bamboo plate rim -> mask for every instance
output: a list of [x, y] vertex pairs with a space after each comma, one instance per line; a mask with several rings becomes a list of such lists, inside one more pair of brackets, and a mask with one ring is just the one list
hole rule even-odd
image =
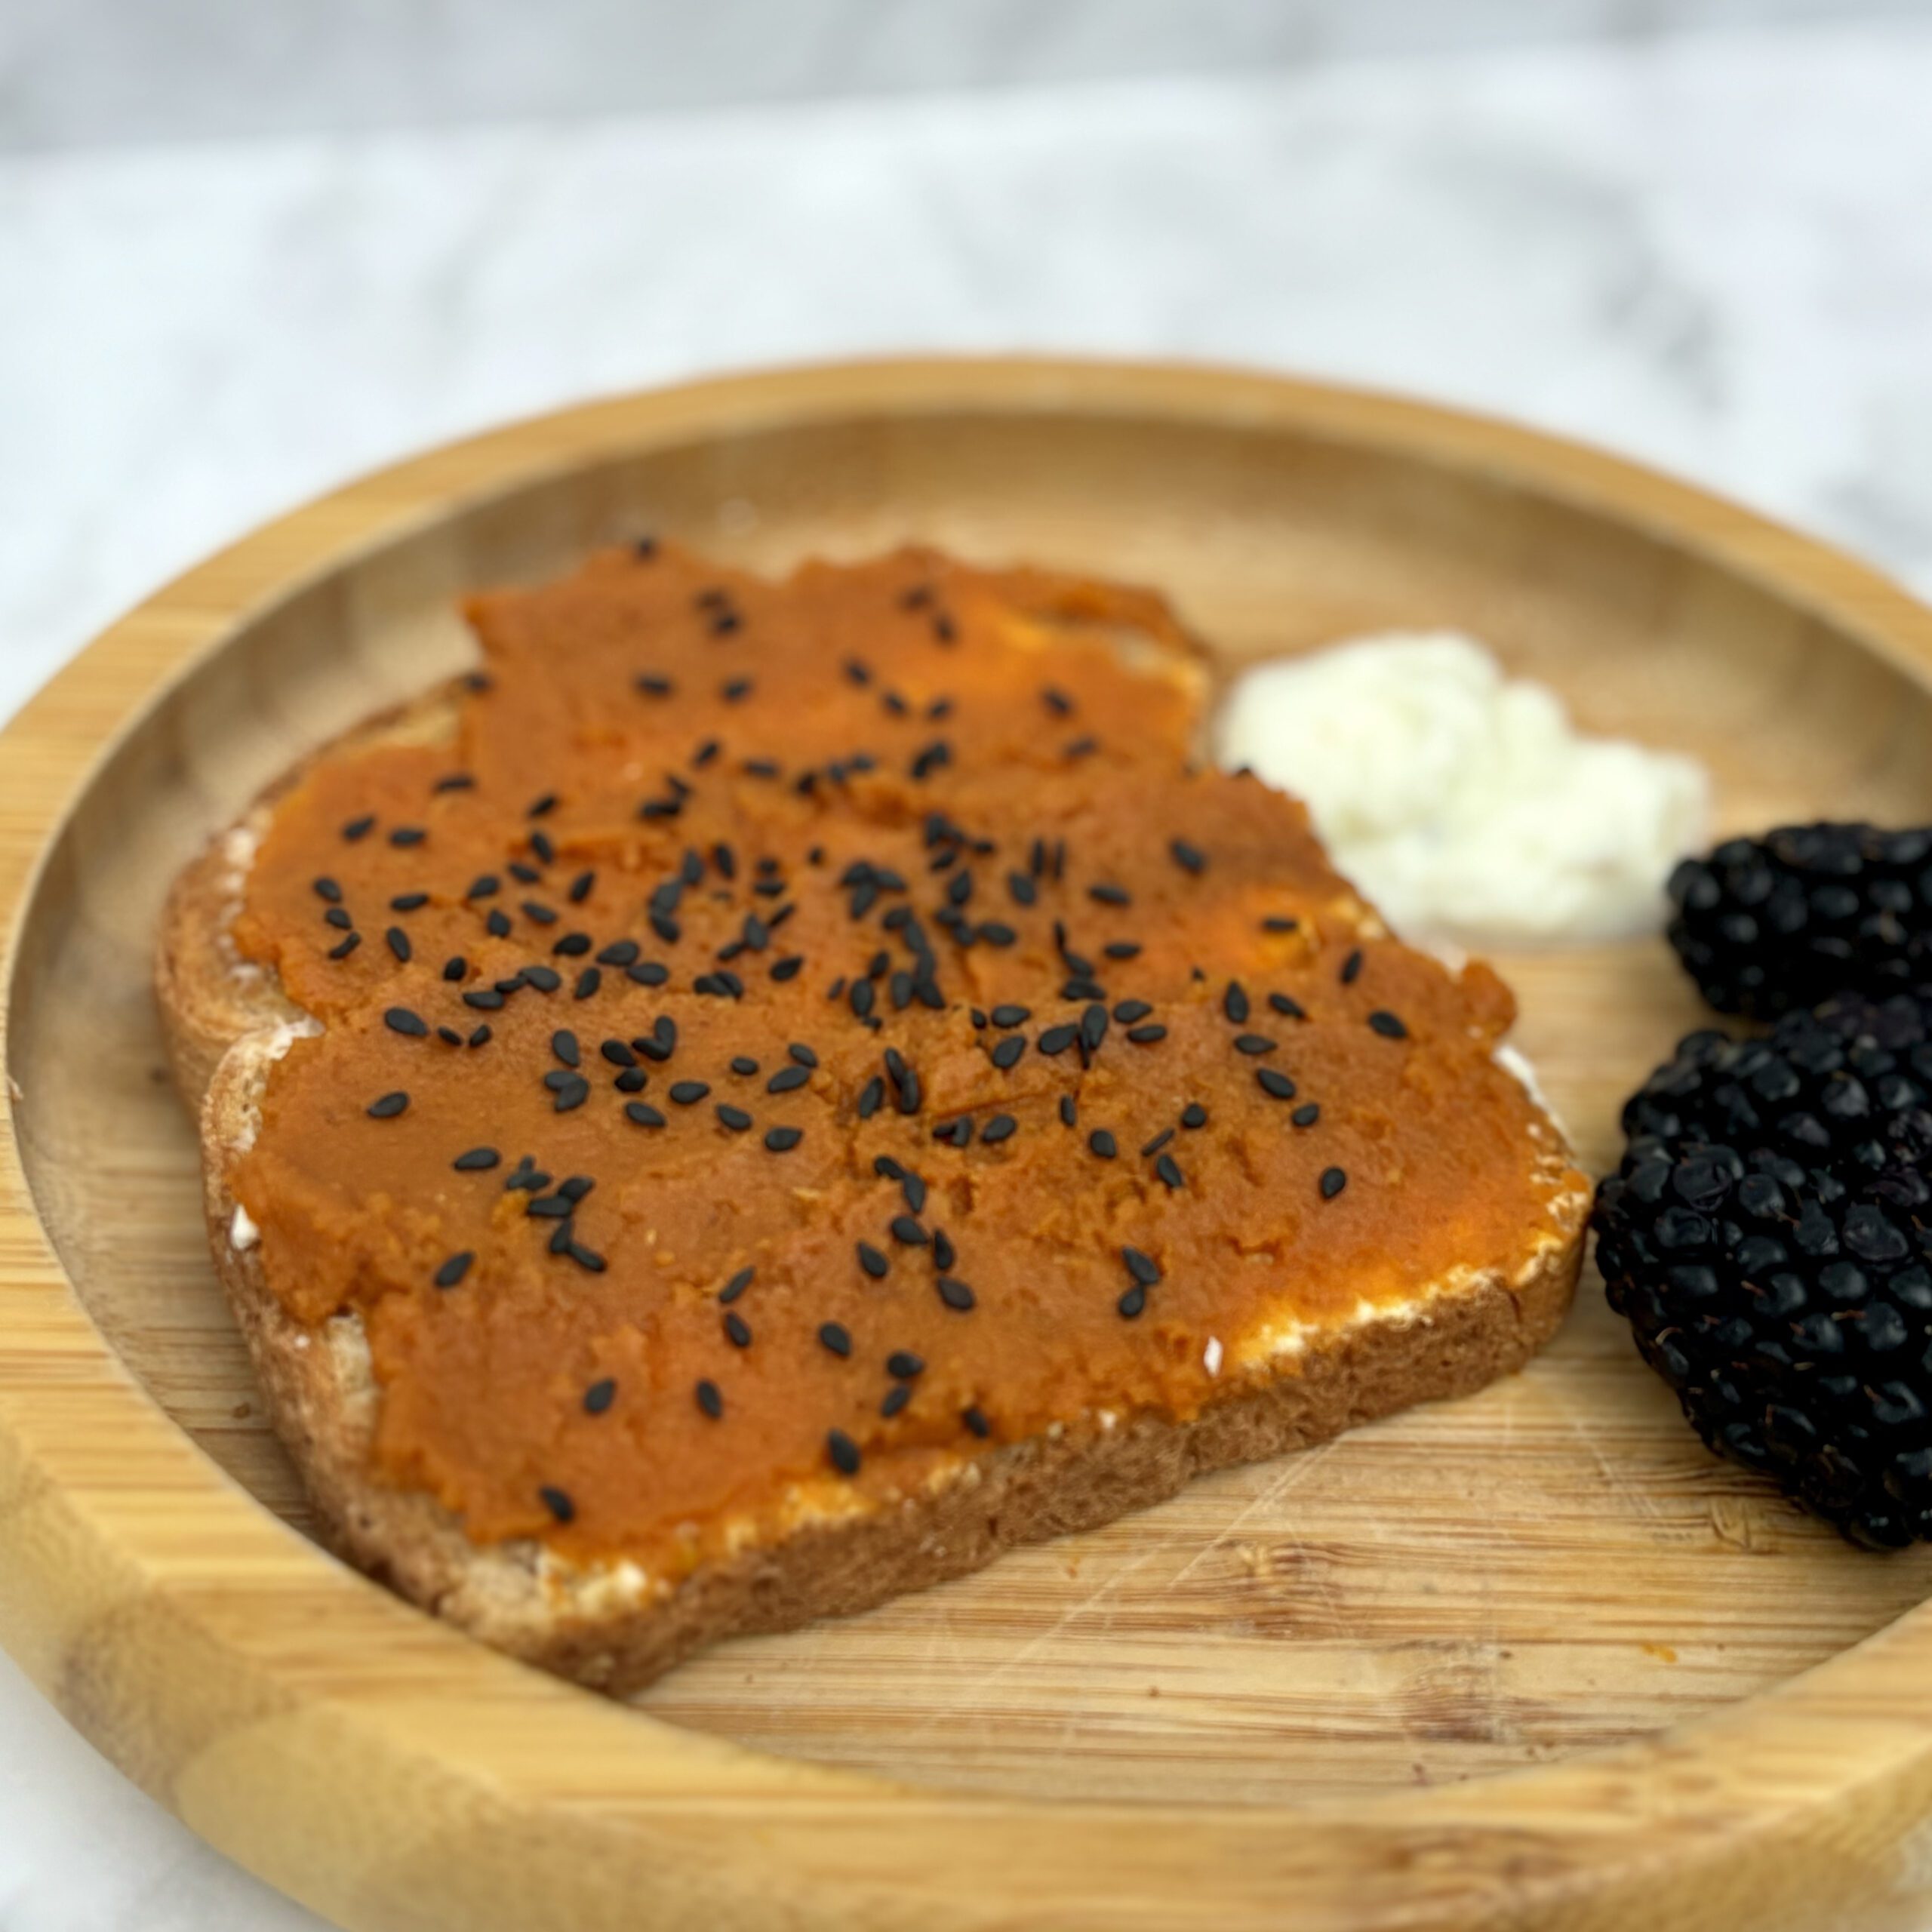
[[[524, 1923], [494, 1915], [548, 1900], [560, 1924], [628, 1924], [611, 1901], [652, 1887], [654, 1923], [740, 1922], [727, 1908], [783, 1892], [785, 1924], [834, 1925], [1010, 1922], [1277, 1924], [1288, 1904], [1307, 1927], [1587, 1922], [1614, 1897], [1665, 1924], [1783, 1924], [1796, 1910], [1830, 1910], [1854, 1871], [1898, 1900], [1932, 1877], [1932, 1605], [1776, 1688], [1651, 1739], [1501, 1776], [1364, 1799], [1257, 1805], [1032, 1801], [946, 1791], [763, 1754], [617, 1706], [500, 1657], [412, 1609], [316, 1549], [219, 1469], [139, 1386], [82, 1306], [40, 1223], [20, 1159], [11, 1076], [0, 1140], [0, 1638], [42, 1690], [125, 1769], [223, 1850], [303, 1900], [352, 1925]], [[100, 758], [189, 666], [276, 601], [427, 520], [563, 470], [683, 439], [842, 417], [970, 411], [1113, 414], [1299, 432], [1478, 473], [1657, 537], [1746, 577], [1932, 685], [1932, 612], [1867, 565], [1712, 494], [1564, 439], [1449, 408], [1306, 381], [1194, 365], [1035, 358], [915, 358], [764, 371], [594, 401], [460, 441], [370, 474], [266, 525], [158, 590], [87, 645], [0, 732], [0, 913], [8, 935], [0, 1048], [7, 1057], [20, 937], [47, 853]], [[469, 1823], [460, 1857], [489, 1869], [479, 1833], [500, 1833], [531, 1886], [521, 1906], [472, 1897], [456, 1916], [389, 1916], [381, 1878], [300, 1844], [276, 1807], [353, 1799], [355, 1780], [414, 1780], [446, 1814], [428, 1839], [450, 1857], [451, 1817]], [[232, 1724], [194, 1726], [153, 1682], [100, 1684], [88, 1675], [94, 1638], [136, 1615], [165, 1683], [217, 1685]], [[1678, 1920], [1664, 1903], [1669, 1884], [1698, 1877], [1737, 1916]], [[248, 1780], [278, 1795], [238, 1801]]]

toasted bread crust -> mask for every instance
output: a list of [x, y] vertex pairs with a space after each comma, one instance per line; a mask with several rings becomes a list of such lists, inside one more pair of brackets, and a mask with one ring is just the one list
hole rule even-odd
[[[636, 1689], [714, 1641], [853, 1612], [980, 1567], [1004, 1549], [1094, 1526], [1173, 1495], [1198, 1473], [1303, 1448], [1416, 1403], [1469, 1393], [1522, 1366], [1561, 1324], [1580, 1266], [1586, 1195], [1563, 1198], [1512, 1272], [1459, 1282], [1406, 1311], [1312, 1339], [1266, 1381], [1240, 1379], [1192, 1420], [1137, 1414], [1108, 1428], [1095, 1420], [985, 1452], [919, 1494], [878, 1512], [809, 1521], [784, 1537], [707, 1563], [674, 1584], [616, 1563], [568, 1570], [531, 1541], [482, 1547], [435, 1497], [383, 1484], [371, 1470], [377, 1397], [359, 1316], [342, 1315], [312, 1331], [289, 1317], [271, 1287], [228, 1185], [233, 1163], [253, 1141], [268, 1071], [294, 1035], [315, 1025], [261, 969], [239, 958], [229, 936], [256, 841], [277, 797], [309, 768], [305, 761], [183, 872], [167, 903], [157, 948], [155, 979], [176, 1082], [199, 1116], [211, 1252], [278, 1432], [300, 1472], [331, 1542], [343, 1556], [482, 1641], [553, 1672], [613, 1693]], [[383, 740], [434, 742], [450, 731], [453, 713], [447, 689], [371, 721], [315, 756]]]

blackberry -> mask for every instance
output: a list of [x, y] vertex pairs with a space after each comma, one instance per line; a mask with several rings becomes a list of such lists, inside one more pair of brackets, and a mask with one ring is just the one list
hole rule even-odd
[[1776, 829], [1760, 839], [1734, 838], [1703, 857], [1681, 861], [1667, 881], [1674, 911], [1667, 930], [1672, 944], [1710, 1004], [1721, 1011], [1767, 1020], [1847, 991], [1878, 998], [1932, 978], [1932, 829], [1886, 831], [1865, 824], [1820, 823]]
[[1601, 1183], [1592, 1219], [1611, 1306], [1629, 1319], [1643, 1357], [1675, 1391], [1687, 1417], [1712, 1451], [1772, 1477], [1798, 1501], [1866, 1547], [1897, 1546], [1932, 1534], [1932, 1187], [1925, 1163], [1932, 1146], [1932, 998], [1910, 994], [1875, 1004], [1850, 995], [1780, 1020], [1767, 1038], [1740, 1041], [1712, 1029], [1690, 1033], [1624, 1108], [1627, 1148], [1618, 1171]]

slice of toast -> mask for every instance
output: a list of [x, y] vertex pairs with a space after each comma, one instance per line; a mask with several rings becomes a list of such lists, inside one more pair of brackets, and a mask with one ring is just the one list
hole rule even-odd
[[[1443, 1046], [1449, 1072], [1417, 1058], [1423, 1072], [1452, 1084], [1441, 1100], [1445, 1119], [1465, 1104], [1509, 1124], [1509, 1137], [1460, 1155], [1466, 1191], [1497, 1201], [1494, 1212], [1470, 1220], [1478, 1251], [1432, 1250], [1427, 1233], [1402, 1223], [1400, 1161], [1388, 1197], [1386, 1247], [1404, 1263], [1351, 1262], [1318, 1287], [1250, 1297], [1223, 1337], [1183, 1335], [1160, 1331], [1161, 1349], [1193, 1349], [1186, 1360], [1164, 1364], [1146, 1387], [1126, 1377], [1116, 1401], [1103, 1381], [1041, 1426], [994, 1427], [974, 1407], [974, 1426], [927, 1438], [895, 1459], [888, 1424], [867, 1438], [863, 1487], [844, 1467], [780, 1468], [760, 1506], [715, 1511], [703, 1536], [688, 1535], [597, 1538], [582, 1503], [561, 1515], [550, 1487], [552, 1519], [506, 1520], [497, 1484], [480, 1479], [472, 1491], [432, 1425], [401, 1454], [383, 1433], [385, 1402], [421, 1417], [426, 1398], [392, 1343], [386, 1383], [368, 1322], [383, 1324], [411, 1291], [395, 1290], [390, 1300], [364, 1300], [344, 1275], [321, 1300], [277, 1277], [276, 1256], [299, 1252], [278, 1219], [266, 1230], [238, 1198], [238, 1186], [262, 1196], [264, 1121], [275, 1124], [277, 1093], [296, 1098], [328, 1078], [315, 1060], [330, 1029], [346, 1041], [395, 988], [366, 961], [349, 963], [377, 977], [369, 986], [342, 991], [338, 972], [277, 951], [268, 915], [251, 911], [251, 900], [272, 901], [272, 884], [257, 869], [285, 806], [299, 816], [300, 801], [358, 758], [426, 746], [471, 758], [480, 750], [465, 722], [463, 688], [439, 691], [325, 749], [270, 792], [182, 874], [169, 900], [157, 952], [157, 986], [179, 1085], [199, 1108], [211, 1251], [259, 1375], [271, 1416], [341, 1552], [415, 1601], [504, 1651], [587, 1684], [618, 1691], [640, 1686], [699, 1647], [734, 1633], [783, 1629], [822, 1615], [844, 1614], [982, 1566], [1004, 1548], [1096, 1524], [1174, 1494], [1197, 1472], [1304, 1447], [1414, 1402], [1466, 1393], [1521, 1365], [1554, 1332], [1568, 1303], [1580, 1261], [1588, 1189], [1549, 1118], [1488, 1057], [1509, 1017], [1506, 994], [1478, 967], [1462, 982], [1386, 940], [1372, 913], [1326, 869], [1300, 820], [1282, 820], [1300, 844], [1280, 860], [1281, 903], [1303, 906], [1307, 926], [1319, 924], [1331, 950], [1322, 957], [1352, 980], [1344, 942], [1360, 939], [1398, 983], [1466, 1026], [1481, 1051], [1473, 1059], [1453, 1042]], [[1157, 608], [1094, 589], [1080, 595], [1056, 580], [1016, 573], [985, 583], [993, 603], [1076, 627], [1084, 639], [1104, 629], [1124, 679], [1136, 680], [1149, 715], [1182, 693], [1167, 715], [1173, 763], [1199, 722], [1203, 681], [1189, 642]], [[1059, 1078], [1063, 1055], [1048, 1062], [1031, 1057], [1019, 1070], [1010, 1115], [987, 1115], [978, 1089], [931, 1092], [924, 1103], [949, 1121], [1020, 1120], [996, 1155], [984, 1141], [949, 1158], [974, 1162], [977, 1183], [995, 1189], [1002, 1177], [992, 1165], [1012, 1145], [1058, 1131], [1075, 1143], [1090, 1131], [1058, 1127], [1043, 1080]], [[556, 640], [541, 632], [563, 607], [545, 606], [541, 592], [481, 601], [472, 613], [496, 665], [510, 664], [532, 639], [549, 651]], [[1214, 960], [1217, 945], [1247, 971], [1285, 941], [1239, 939], [1217, 924], [1223, 902], [1204, 899], [1182, 928]], [[1120, 1098], [1106, 1081], [1107, 1045], [1089, 1051], [1081, 1041], [1078, 1074], [1068, 1073], [1084, 1108]], [[1092, 781], [1108, 811], [1118, 816], [1135, 793], [1154, 781], [1131, 762], [1116, 779]], [[915, 555], [893, 566], [923, 582], [937, 576], [970, 610], [970, 573], [948, 578], [940, 560]], [[1175, 1212], [1171, 1180], [1121, 1194], [1122, 1214]], [[758, 1251], [766, 1275], [805, 1276], [805, 1262], [770, 1240]], [[1423, 1148], [1410, 1152], [1410, 1185], [1426, 1197], [1431, 1155]], [[449, 1297], [425, 1291], [427, 1321], [451, 1318]], [[706, 1173], [733, 1155], [739, 1142], [711, 1128], [721, 1151], [704, 1158]], [[1229, 1217], [1266, 1231], [1271, 1214], [1247, 1202]], [[1246, 810], [1232, 780], [1198, 780], [1220, 786], [1223, 809]], [[582, 835], [611, 866], [617, 848], [595, 827]], [[1044, 797], [1065, 782], [1057, 771], [1026, 773]], [[858, 1137], [847, 1094], [836, 1102], [840, 1132]], [[1345, 1066], [1362, 1050], [1352, 1033], [1333, 1050]], [[626, 1249], [597, 1285], [623, 1275], [639, 1251]], [[1001, 806], [966, 791], [955, 794], [996, 817]], [[568, 610], [573, 638], [585, 635], [583, 610]], [[304, 1146], [294, 1154], [327, 1169], [326, 1155]], [[1206, 1017], [1189, 1008], [1187, 1024], [1222, 1024], [1217, 1010]], [[709, 575], [694, 563], [660, 556], [654, 561]], [[302, 1233], [312, 1245], [318, 1228], [312, 1204]], [[358, 1092], [343, 1117], [356, 1121], [365, 1096]], [[1284, 1202], [1278, 1217], [1292, 1223], [1306, 1211]], [[1069, 825], [1081, 825], [1077, 804], [1063, 800]], [[708, 1184], [703, 1172], [678, 1182], [688, 1191]], [[1250, 1254], [1229, 1246], [1232, 1275]], [[881, 823], [895, 820], [897, 807], [878, 803]], [[1056, 659], [1043, 654], [1038, 676], [1050, 678]], [[1155, 1340], [1152, 1316], [1132, 1334]], [[1076, 1316], [1063, 1309], [1056, 1318], [1077, 1333]], [[909, 1264], [894, 1251], [895, 1284]], [[344, 1142], [365, 1131], [359, 1124], [341, 1128]], [[1217, 1119], [1241, 1103], [1216, 1100]], [[648, 1280], [635, 1291], [641, 1299], [660, 1292]], [[921, 1164], [936, 1171], [941, 1155], [924, 1155]], [[1029, 645], [1043, 642], [1036, 625], [1026, 633]], [[488, 776], [488, 748], [475, 761]], [[1239, 853], [1223, 869], [1240, 872]]]

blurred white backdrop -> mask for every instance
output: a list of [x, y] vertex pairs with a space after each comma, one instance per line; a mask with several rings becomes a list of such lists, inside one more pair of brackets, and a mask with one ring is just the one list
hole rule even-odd
[[[218, 542], [353, 471], [512, 414], [728, 365], [900, 349], [1045, 349], [1223, 358], [1428, 393], [1583, 435], [1678, 469], [1846, 542], [1932, 592], [1932, 5], [1706, 0], [715, 0], [703, 6], [568, 0], [0, 0], [0, 717], [119, 608]], [[214, 1857], [91, 1755], [0, 1663], [0, 1926], [7, 1932], [152, 1932], [312, 1924]]]

